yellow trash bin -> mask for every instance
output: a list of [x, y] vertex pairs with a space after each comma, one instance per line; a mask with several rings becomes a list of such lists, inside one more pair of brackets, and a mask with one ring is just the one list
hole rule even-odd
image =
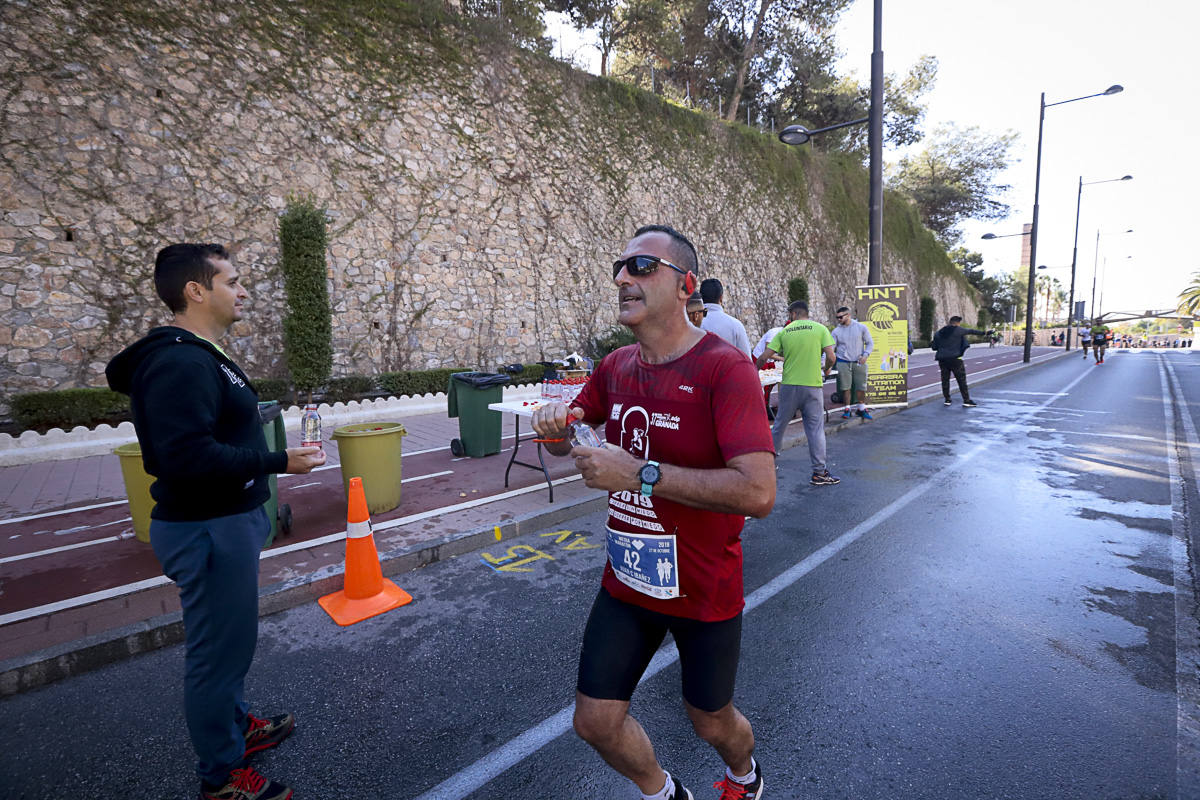
[[402, 437], [408, 433], [402, 424], [393, 422], [377, 422], [347, 425], [337, 428], [331, 437], [337, 442], [344, 488], [348, 495], [349, 480], [353, 477], [362, 478], [368, 510], [373, 514], [389, 511], [399, 506], [401, 497], [401, 461]]
[[119, 458], [136, 539], [144, 543], [150, 543], [150, 515], [155, 503], [150, 493], [150, 487], [155, 479], [144, 471], [140, 446], [136, 441], [118, 447], [113, 451]]

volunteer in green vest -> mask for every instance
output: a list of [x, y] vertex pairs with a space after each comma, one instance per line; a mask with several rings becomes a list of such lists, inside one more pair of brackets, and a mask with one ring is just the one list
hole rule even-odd
[[810, 320], [807, 302], [797, 300], [788, 307], [789, 323], [777, 334], [757, 360], [759, 367], [779, 354], [784, 358], [782, 381], [779, 387], [778, 407], [772, 429], [775, 451], [780, 452], [785, 430], [797, 411], [801, 412], [811, 460], [813, 485], [834, 485], [841, 480], [829, 473], [826, 463], [826, 442], [824, 428], [824, 401], [822, 385], [836, 361], [833, 336], [824, 325]]

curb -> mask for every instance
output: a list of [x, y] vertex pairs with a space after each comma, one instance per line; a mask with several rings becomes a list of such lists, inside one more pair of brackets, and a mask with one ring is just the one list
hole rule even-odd
[[[183, 642], [184, 634], [181, 612], [174, 612], [0, 662], [0, 699], [85, 673], [127, 658]], [[390, 577], [481, 549], [496, 542], [499, 527], [500, 540], [513, 538], [577, 515], [603, 510], [606, 506], [605, 494], [596, 489], [593, 496], [566, 501], [551, 507], [524, 514], [497, 525], [484, 525], [462, 532], [447, 534], [429, 542], [379, 553], [383, 574]], [[329, 565], [305, 576], [261, 587], [259, 597], [259, 617], [267, 616], [313, 601], [321, 596], [342, 589], [343, 565]], [[1065, 351], [1039, 358], [1026, 365], [1022, 362], [972, 382], [974, 386], [983, 385], [1029, 367], [1037, 366], [1072, 354]], [[909, 408], [940, 400], [940, 393], [909, 401], [908, 406], [883, 408], [874, 412], [876, 421]], [[867, 420], [856, 419], [826, 423], [826, 435], [835, 433], [853, 425], [868, 424]], [[804, 441], [803, 426], [796, 426], [797, 436], [785, 438], [784, 450], [796, 447]]]

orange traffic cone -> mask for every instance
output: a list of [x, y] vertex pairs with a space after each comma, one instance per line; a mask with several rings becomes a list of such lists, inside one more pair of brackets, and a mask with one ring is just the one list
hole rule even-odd
[[374, 540], [361, 477], [354, 477], [349, 480], [345, 574], [343, 590], [319, 598], [318, 602], [338, 625], [347, 626], [411, 602], [413, 597], [389, 580], [383, 577]]

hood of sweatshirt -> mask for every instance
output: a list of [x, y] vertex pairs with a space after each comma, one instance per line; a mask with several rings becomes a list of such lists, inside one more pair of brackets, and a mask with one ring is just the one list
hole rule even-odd
[[132, 344], [113, 357], [107, 366], [105, 372], [109, 387], [113, 390], [127, 395], [131, 393], [133, 378], [137, 370], [146, 359], [165, 347], [184, 345], [202, 347], [210, 352], [223, 362], [231, 366], [245, 379], [239, 368], [209, 342], [182, 328], [174, 326], [162, 326], [150, 330], [147, 335]]

